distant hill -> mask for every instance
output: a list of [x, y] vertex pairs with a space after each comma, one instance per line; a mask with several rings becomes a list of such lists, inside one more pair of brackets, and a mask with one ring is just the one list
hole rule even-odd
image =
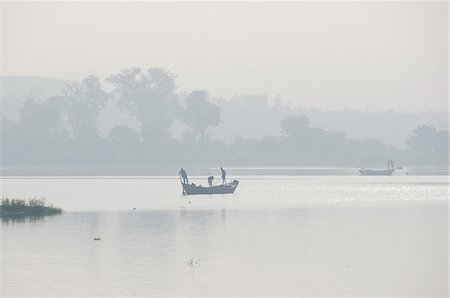
[[221, 102], [222, 112], [222, 123], [218, 126], [209, 130], [211, 137], [231, 143], [238, 136], [256, 138], [260, 138], [264, 136], [278, 136], [281, 132], [279, 121], [290, 115], [306, 115], [310, 120], [310, 125], [330, 131], [344, 132], [347, 136], [361, 140], [378, 139], [389, 145], [399, 148], [405, 148], [404, 141], [417, 126], [423, 124], [435, 126], [438, 130], [446, 130], [449, 114], [445, 112], [432, 112], [408, 113], [392, 111], [380, 112], [364, 112], [351, 110], [325, 111], [316, 108], [298, 107], [291, 107], [279, 104], [270, 104], [266, 95], [237, 95], [230, 100]]
[[326, 130], [344, 132], [349, 136], [360, 140], [371, 139], [378, 139], [389, 145], [392, 145], [398, 148], [406, 148], [405, 140], [416, 127], [423, 124], [433, 126], [440, 130], [446, 130], [449, 114], [445, 112], [432, 112], [406, 113], [394, 111], [376, 112], [364, 112], [347, 110], [337, 111], [322, 111], [315, 109], [299, 109], [299, 114], [303, 114], [309, 117], [313, 126], [324, 128]]

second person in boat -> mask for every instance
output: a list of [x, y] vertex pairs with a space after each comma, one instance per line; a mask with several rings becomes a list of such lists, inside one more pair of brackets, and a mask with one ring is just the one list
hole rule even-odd
[[208, 183], [209, 187], [212, 187], [212, 183], [214, 179], [214, 176], [209, 176], [208, 179]]
[[222, 179], [222, 184], [225, 184], [226, 182], [226, 171], [221, 167], [220, 166]]

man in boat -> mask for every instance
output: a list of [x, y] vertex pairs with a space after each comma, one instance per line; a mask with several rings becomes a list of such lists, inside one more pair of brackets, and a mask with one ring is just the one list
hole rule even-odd
[[208, 184], [211, 188], [212, 187], [212, 183], [214, 179], [214, 176], [209, 176], [208, 179]]
[[221, 167], [220, 166], [222, 178], [222, 184], [225, 184], [226, 182], [226, 171]]
[[182, 179], [182, 183], [189, 184], [186, 171], [182, 168], [181, 168], [179, 172], [179, 174]]

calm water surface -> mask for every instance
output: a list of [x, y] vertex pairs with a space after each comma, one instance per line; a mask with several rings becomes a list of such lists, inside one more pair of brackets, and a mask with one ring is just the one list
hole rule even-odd
[[[343, 176], [246, 176], [238, 178], [241, 182], [234, 195], [193, 196], [185, 197], [181, 195], [181, 186], [178, 177], [46, 177], [38, 178], [34, 177], [22, 178], [12, 177], [0, 179], [3, 196], [36, 197], [46, 197], [48, 201], [60, 206], [67, 211], [126, 211], [134, 209], [141, 210], [177, 210], [181, 208], [198, 209], [264, 209], [293, 208], [353, 201], [359, 202], [372, 201], [424, 201], [447, 200], [448, 190], [448, 176], [403, 176], [381, 177]], [[192, 177], [190, 181], [202, 185], [207, 185], [206, 177]]]
[[[40, 177], [19, 178], [3, 177], [0, 181], [3, 196], [18, 197], [45, 196], [48, 201], [63, 207], [67, 212], [62, 215], [38, 220], [15, 221], [3, 219], [0, 237], [0, 297], [114, 297], [137, 296], [145, 297], [252, 296], [369, 296], [447, 296], [448, 233], [448, 176], [405, 176], [383, 177], [335, 176], [244, 176], [235, 195], [200, 196], [184, 197], [177, 177]], [[192, 179], [196, 183], [206, 184], [204, 179]], [[101, 241], [93, 241], [94, 237], [101, 237]]]

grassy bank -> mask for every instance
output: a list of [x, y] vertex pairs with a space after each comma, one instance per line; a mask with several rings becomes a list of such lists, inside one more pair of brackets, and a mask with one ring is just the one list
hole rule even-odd
[[1, 199], [0, 212], [0, 216], [42, 216], [57, 215], [62, 213], [64, 211], [60, 208], [56, 207], [51, 204], [47, 204], [45, 198], [35, 198], [27, 200], [22, 199], [10, 198], [5, 197]]

